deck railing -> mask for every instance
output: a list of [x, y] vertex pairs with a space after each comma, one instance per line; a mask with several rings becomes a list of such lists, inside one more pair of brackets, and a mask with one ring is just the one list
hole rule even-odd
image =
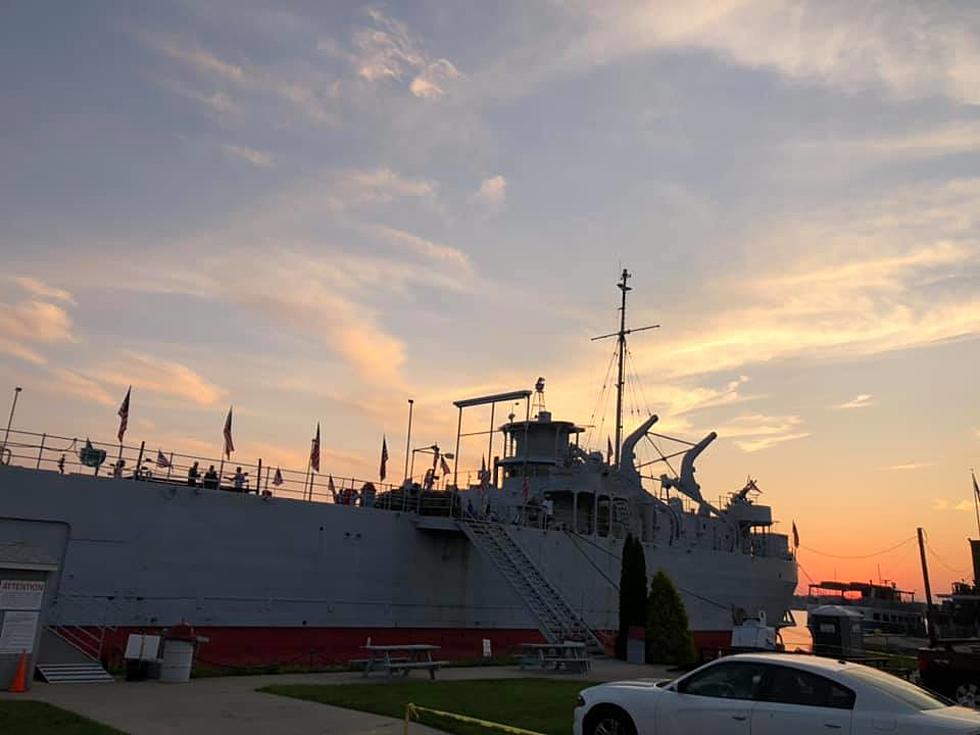
[[[264, 463], [261, 458], [253, 462], [207, 457], [165, 450], [154, 445], [111, 444], [82, 438], [15, 430], [11, 430], [6, 443], [0, 443], [0, 465], [10, 465], [70, 475], [84, 475], [115, 479], [125, 479], [176, 485], [193, 485], [202, 489], [232, 491], [301, 500], [342, 504], [359, 504], [365, 487], [374, 488], [376, 498], [390, 498], [397, 485], [336, 474], [306, 472]], [[83, 463], [82, 456], [88, 444], [96, 452], [105, 452], [104, 460], [99, 466]], [[196, 461], [198, 476], [192, 484], [188, 474]], [[208, 472], [212, 467], [217, 478], [213, 481], [205, 481]], [[236, 480], [239, 468], [243, 475]]]

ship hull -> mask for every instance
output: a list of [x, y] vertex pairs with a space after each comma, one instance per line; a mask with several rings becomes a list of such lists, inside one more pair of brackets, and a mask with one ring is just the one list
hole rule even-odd
[[[186, 619], [209, 641], [200, 648], [200, 660], [219, 666], [324, 665], [361, 657], [359, 648], [370, 637], [375, 642], [425, 641], [441, 646], [440, 658], [473, 658], [482, 654], [482, 639], [490, 639], [495, 654], [512, 650], [518, 643], [541, 640], [536, 622], [501, 573], [460, 531], [427, 529], [414, 514], [195, 489], [181, 486], [58, 474], [8, 467], [0, 469], [0, 516], [63, 521], [71, 526], [68, 548], [49, 622], [54, 625], [84, 627], [105, 635], [107, 654], [123, 649], [128, 632], [159, 629]], [[649, 545], [646, 550], [648, 570], [665, 569], [681, 590], [698, 646], [709, 649], [727, 647], [734, 609], [765, 610], [772, 620], [788, 609], [797, 580], [792, 560], [765, 558], [699, 548]], [[593, 629], [610, 632], [616, 628], [621, 539], [574, 535], [563, 531], [513, 528], [511, 536]]]

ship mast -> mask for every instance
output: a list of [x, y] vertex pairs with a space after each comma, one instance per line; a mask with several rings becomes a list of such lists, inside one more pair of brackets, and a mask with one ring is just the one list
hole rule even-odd
[[616, 332], [596, 337], [590, 341], [595, 341], [617, 336], [617, 352], [618, 362], [615, 437], [614, 454], [614, 466], [619, 468], [623, 428], [623, 396], [625, 381], [626, 338], [630, 333], [659, 328], [660, 324], [650, 325], [633, 329], [626, 329], [626, 317], [627, 293], [633, 289], [627, 284], [632, 275], [624, 268], [617, 286], [621, 291], [620, 321], [619, 330]]

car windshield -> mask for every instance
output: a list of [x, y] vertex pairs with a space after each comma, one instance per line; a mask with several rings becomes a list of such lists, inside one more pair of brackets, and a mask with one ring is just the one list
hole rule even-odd
[[893, 675], [867, 668], [854, 668], [846, 671], [847, 676], [851, 677], [871, 686], [888, 695], [920, 711], [939, 709], [951, 706], [953, 703]]

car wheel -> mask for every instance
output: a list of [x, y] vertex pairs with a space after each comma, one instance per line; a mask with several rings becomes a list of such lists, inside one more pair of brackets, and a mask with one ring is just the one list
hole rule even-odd
[[586, 735], [636, 735], [636, 729], [629, 715], [624, 711], [616, 707], [604, 706], [594, 709], [586, 719], [584, 731]]
[[977, 708], [980, 703], [980, 687], [974, 682], [967, 682], [959, 685], [956, 689], [954, 698], [957, 703], [962, 706], [972, 708]]

